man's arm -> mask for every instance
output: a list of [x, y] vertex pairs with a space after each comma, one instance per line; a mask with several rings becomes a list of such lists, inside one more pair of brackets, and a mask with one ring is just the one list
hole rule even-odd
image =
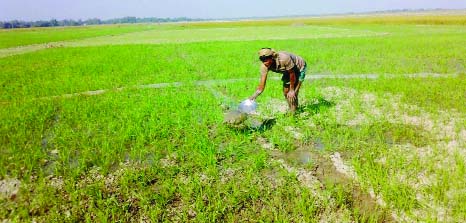
[[261, 75], [261, 79], [258, 87], [255, 93], [248, 99], [253, 100], [254, 100], [264, 91], [266, 84], [267, 76], [267, 72]]
[[288, 99], [292, 102], [294, 102], [296, 98], [295, 91], [295, 86], [296, 77], [295, 73], [293, 69], [291, 69], [287, 71], [289, 75], [290, 79], [290, 85], [289, 90], [287, 96]]

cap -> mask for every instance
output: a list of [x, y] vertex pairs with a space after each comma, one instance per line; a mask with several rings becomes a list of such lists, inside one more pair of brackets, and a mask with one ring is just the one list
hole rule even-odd
[[276, 53], [275, 52], [273, 49], [269, 48], [261, 48], [263, 49], [259, 50], [258, 55], [259, 53], [259, 57], [267, 57], [272, 56]]

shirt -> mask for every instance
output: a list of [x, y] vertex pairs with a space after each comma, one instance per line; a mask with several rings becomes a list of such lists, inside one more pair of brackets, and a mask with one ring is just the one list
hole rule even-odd
[[295, 73], [300, 74], [298, 73], [304, 69], [305, 62], [303, 58], [294, 54], [282, 51], [278, 51], [278, 55], [275, 59], [275, 64], [272, 64], [271, 67], [267, 68], [263, 63], [261, 64], [260, 71], [261, 75], [263, 75], [267, 74], [269, 70], [270, 70], [277, 73], [286, 74], [288, 70], [295, 69]]

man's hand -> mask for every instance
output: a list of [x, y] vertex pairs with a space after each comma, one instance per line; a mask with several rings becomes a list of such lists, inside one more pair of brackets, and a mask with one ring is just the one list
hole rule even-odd
[[289, 92], [287, 94], [287, 98], [290, 102], [294, 103], [294, 102], [296, 99], [296, 95], [294, 90], [289, 90]]
[[263, 90], [260, 89], [256, 90], [256, 91], [253, 95], [248, 98], [253, 101], [263, 92], [261, 91]]

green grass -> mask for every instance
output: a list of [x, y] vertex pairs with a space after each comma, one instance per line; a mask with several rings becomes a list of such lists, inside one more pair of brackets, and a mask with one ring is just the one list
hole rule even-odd
[[430, 112], [438, 112], [444, 110], [454, 110], [462, 113], [466, 112], [466, 101], [462, 100], [466, 91], [466, 76], [463, 74], [455, 78], [388, 78], [375, 81], [359, 80], [342, 81], [337, 85], [340, 86], [351, 87], [359, 90], [363, 90], [381, 94], [390, 93], [400, 95], [402, 96], [401, 101], [407, 104], [411, 104], [422, 107]]
[[137, 32], [159, 28], [157, 25], [139, 24], [137, 25], [117, 25], [95, 26], [73, 27], [38, 28], [16, 29], [12, 30], [0, 29], [0, 49], [5, 48], [21, 46], [33, 44], [37, 44], [61, 41], [74, 40], [99, 36], [116, 35], [133, 32]]
[[[269, 167], [265, 151], [257, 150], [258, 145], [247, 143], [249, 136], [235, 133], [221, 124], [222, 112], [209, 92], [189, 87], [183, 90], [177, 89], [130, 91], [99, 97], [81, 97], [71, 100], [57, 100], [52, 103], [46, 102], [7, 106], [3, 112], [17, 115], [2, 123], [2, 132], [9, 130], [9, 134], [2, 134], [2, 142], [8, 143], [9, 147], [2, 156], [2, 175], [21, 177], [31, 188], [31, 192], [24, 191], [13, 203], [8, 202], [1, 215], [22, 219], [33, 217], [52, 219], [62, 219], [66, 210], [73, 214], [68, 220], [100, 219], [123, 220], [138, 218], [143, 214], [155, 220], [187, 219], [187, 210], [196, 210], [198, 221], [233, 220], [255, 216], [268, 221], [293, 218], [300, 219], [312, 218], [321, 207], [317, 207], [309, 191], [303, 190], [295, 180], [281, 170], [272, 177], [282, 180], [284, 185], [276, 190], [272, 189], [271, 182], [261, 178], [259, 173], [266, 171]], [[124, 167], [123, 162], [130, 162], [131, 166], [116, 177], [113, 187], [97, 176], [115, 174], [115, 170]], [[47, 175], [64, 176], [63, 188], [57, 189], [46, 183]], [[234, 169], [235, 175], [224, 176], [223, 170]], [[171, 206], [176, 206], [181, 212], [170, 213]], [[58, 154], [50, 155], [52, 150], [58, 150]], [[303, 213], [293, 208], [299, 205]], [[220, 178], [229, 180], [222, 183]], [[82, 202], [86, 203], [83, 210]]]
[[428, 33], [420, 35], [411, 35], [401, 36], [400, 32], [411, 28], [413, 33], [418, 28], [410, 26], [396, 29], [392, 27], [394, 35], [374, 37], [332, 38], [301, 40], [237, 41], [233, 42], [219, 41], [182, 44], [107, 46], [50, 49], [31, 54], [12, 56], [0, 60], [2, 88], [2, 100], [49, 96], [92, 90], [165, 82], [257, 77], [257, 67], [259, 62], [256, 58], [256, 50], [268, 45], [278, 49], [284, 49], [302, 55], [310, 65], [308, 73], [331, 74], [372, 74], [447, 73], [455, 73], [464, 74], [465, 70], [466, 41], [463, 34], [456, 34], [457, 27], [445, 28], [453, 35]]
[[363, 25], [371, 24], [386, 25], [401, 25], [406, 24], [429, 25], [462, 25], [466, 24], [466, 17], [464, 14], [464, 10], [459, 10], [458, 12], [449, 14], [429, 13], [413, 15], [414, 14], [404, 15], [400, 13], [396, 13], [391, 15], [383, 14], [369, 15], [363, 16], [359, 15], [351, 16], [339, 16], [317, 17], [288, 18], [261, 20], [242, 21], [230, 22], [225, 24], [224, 22], [219, 23], [214, 22], [210, 23], [197, 23], [185, 24], [189, 27], [239, 27], [250, 26], [289, 25], [293, 25], [297, 26], [302, 25]]
[[[372, 222], [389, 221], [393, 212], [401, 221], [460, 222], [466, 218], [464, 193], [465, 187], [465, 91], [466, 31], [462, 25], [441, 25], [431, 26], [362, 24], [346, 24], [342, 22], [324, 26], [285, 26], [297, 38], [281, 39], [286, 36], [278, 33], [275, 39], [263, 39], [282, 26], [271, 21], [267, 27], [257, 23], [244, 23], [232, 28], [230, 23], [219, 29], [219, 24], [196, 24], [167, 26], [166, 30], [128, 33], [120, 36], [98, 38], [98, 43], [82, 41], [79, 47], [67, 46], [0, 58], [0, 143], [0, 178], [3, 183], [14, 179], [22, 182], [15, 196], [1, 194], [0, 218], [15, 221], [153, 221], [236, 222], [249, 221], [280, 222]], [[268, 79], [266, 90], [257, 100], [261, 115], [275, 120], [266, 128], [237, 130], [223, 124], [225, 108], [233, 106], [253, 93], [258, 83], [258, 61], [255, 51], [265, 46], [296, 52], [308, 61], [308, 78], [300, 93], [301, 108], [296, 116], [286, 115], [280, 108], [286, 105], [279, 80]], [[381, 74], [379, 79], [312, 79], [314, 74]], [[339, 152], [355, 176], [345, 176], [332, 171], [332, 155]], [[51, 97], [99, 89], [110, 89], [103, 94], [88, 96]], [[142, 84], [182, 82], [182, 86], [154, 88], [136, 88]], [[368, 205], [376, 206], [377, 200], [368, 195], [371, 190], [386, 204], [373, 211], [363, 209]], [[415, 73], [440, 73], [441, 77], [408, 78], [403, 75]], [[92, 35], [118, 31], [117, 27], [96, 28]], [[45, 41], [52, 41], [65, 34], [50, 31]], [[310, 162], [302, 163], [299, 151], [308, 153]], [[256, 36], [242, 32], [255, 29], [262, 32]], [[219, 80], [199, 85], [198, 80]], [[382, 35], [358, 36], [367, 33], [386, 33]], [[229, 83], [221, 80], [246, 78]], [[170, 37], [166, 42], [160, 41], [165, 34]]]

